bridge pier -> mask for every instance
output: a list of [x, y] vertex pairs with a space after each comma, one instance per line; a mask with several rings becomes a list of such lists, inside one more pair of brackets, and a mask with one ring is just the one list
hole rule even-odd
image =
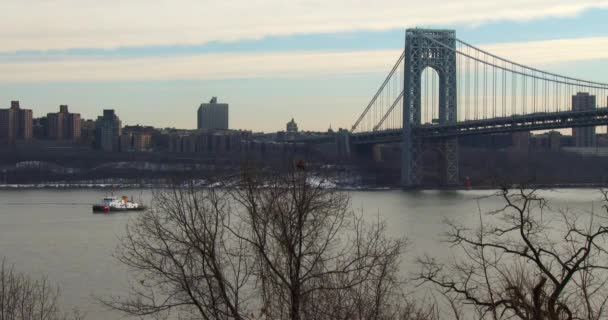
[[459, 178], [458, 143], [458, 139], [454, 137], [455, 138], [449, 138], [442, 141], [442, 152], [444, 159], [445, 163], [444, 164], [446, 172], [445, 173], [446, 180], [445, 181], [446, 186], [451, 187], [459, 186], [461, 184]]
[[[420, 178], [421, 138], [416, 136], [413, 131], [414, 127], [421, 126], [421, 98], [422, 90], [421, 77], [424, 70], [429, 67], [435, 70], [439, 76], [439, 124], [453, 123], [457, 122], [457, 95], [456, 44], [455, 30], [409, 29], [406, 32], [404, 62], [403, 119], [402, 186], [406, 188], [414, 188], [420, 185]], [[444, 156], [445, 184], [449, 186], [459, 185], [458, 168], [458, 145], [456, 137], [442, 141], [441, 149]]]

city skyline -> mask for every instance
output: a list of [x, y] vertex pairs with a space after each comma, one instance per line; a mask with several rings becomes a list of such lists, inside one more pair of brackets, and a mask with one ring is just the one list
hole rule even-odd
[[[270, 132], [283, 129], [284, 123], [293, 117], [303, 130], [325, 130], [330, 126], [348, 128], [372, 96], [402, 48], [405, 26], [456, 28], [459, 37], [496, 54], [558, 73], [605, 82], [606, 74], [596, 71], [608, 68], [608, 31], [602, 27], [608, 14], [607, 1], [581, 1], [574, 4], [564, 1], [540, 1], [502, 4], [490, 3], [486, 6], [466, 6], [474, 9], [464, 15], [458, 1], [431, 14], [432, 1], [424, 4], [388, 1], [373, 7], [351, 3], [340, 13], [333, 4], [315, 4], [328, 7], [323, 14], [316, 14], [309, 2], [307, 13], [290, 24], [283, 21], [303, 3], [286, 6], [268, 0], [256, 10], [276, 5], [287, 15], [265, 23], [256, 20], [199, 22], [186, 18], [181, 23], [169, 18], [163, 28], [151, 25], [149, 19], [164, 17], [156, 7], [136, 12], [138, 1], [123, 5], [117, 18], [109, 16], [116, 3], [111, 2], [88, 7], [83, 4], [60, 7], [70, 8], [61, 14], [70, 19], [89, 10], [97, 17], [111, 18], [113, 25], [124, 26], [125, 30], [107, 30], [97, 21], [66, 20], [82, 27], [77, 30], [61, 23], [49, 28], [42, 13], [43, 5], [33, 10], [18, 10], [21, 4], [8, 0], [6, 12], [22, 12], [3, 20], [0, 24], [8, 24], [15, 19], [27, 21], [20, 31], [6, 27], [2, 33], [5, 40], [0, 46], [0, 107], [5, 109], [11, 100], [18, 100], [38, 117], [54, 111], [62, 104], [67, 104], [84, 118], [93, 119], [105, 108], [115, 108], [125, 124], [142, 124], [160, 127], [196, 128], [196, 120], [193, 115], [200, 104], [214, 95], [231, 104], [231, 128]], [[192, 3], [185, 1], [166, 8], [168, 17], [183, 14], [179, 6]], [[150, 13], [136, 27], [120, 23], [121, 19], [132, 18]], [[204, 17], [210, 17], [214, 6], [219, 6], [214, 14], [222, 16], [224, 5], [209, 4], [209, 10], [200, 11]], [[217, 34], [205, 29], [210, 22], [218, 23]], [[250, 8], [237, 0], [234, 4], [237, 12]], [[261, 27], [239, 31], [247, 22]], [[154, 37], [140, 34], [160, 28]], [[82, 30], [89, 31], [87, 39], [82, 38]], [[316, 22], [321, 20], [332, 22], [321, 26]], [[192, 11], [196, 13], [201, 7], [196, 5]], [[365, 19], [359, 19], [366, 8]], [[386, 10], [395, 11], [385, 16]]]

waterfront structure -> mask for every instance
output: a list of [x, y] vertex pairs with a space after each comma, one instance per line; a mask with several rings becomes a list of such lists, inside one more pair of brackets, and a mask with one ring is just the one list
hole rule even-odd
[[[595, 141], [596, 141], [595, 127], [576, 127], [572, 129], [572, 134], [574, 138], [576, 148], [577, 147], [592, 147], [596, 145]], [[585, 111], [594, 110], [596, 107], [596, 97], [585, 92], [578, 92], [577, 94], [572, 96], [572, 111]]]
[[217, 103], [217, 97], [212, 97], [209, 103], [203, 103], [199, 106], [197, 114], [197, 129], [213, 130], [211, 129], [227, 130], [229, 127], [229, 105], [226, 103]]
[[47, 124], [48, 128], [47, 137], [52, 140], [78, 140], [81, 135], [81, 117], [79, 113], [69, 113], [67, 105], [61, 105], [58, 113], [47, 113]]
[[121, 134], [122, 129], [120, 120], [113, 109], [103, 109], [103, 115], [98, 117], [96, 124], [96, 144], [98, 148], [104, 151], [119, 151], [119, 138]]
[[0, 109], [0, 139], [5, 141], [24, 140], [28, 140], [32, 138], [33, 134], [33, 123], [32, 110], [28, 109], [21, 109], [20, 106], [19, 101], [11, 101], [11, 107], [7, 109]]

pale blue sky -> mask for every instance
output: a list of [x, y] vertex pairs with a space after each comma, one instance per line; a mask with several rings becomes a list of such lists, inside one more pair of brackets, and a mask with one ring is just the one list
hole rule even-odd
[[[139, 18], [145, 12], [136, 12], [137, 5], [146, 5], [139, 0], [131, 0], [128, 6], [120, 7], [115, 0], [107, 1], [117, 7], [119, 17], [102, 19], [113, 7], [98, 7], [90, 1], [56, 0], [56, 12], [32, 12], [15, 0], [8, 0], [0, 6], [0, 24], [0, 75], [0, 106], [8, 106], [11, 100], [20, 100], [23, 106], [34, 110], [35, 118], [56, 110], [60, 104], [69, 104], [72, 112], [79, 112], [86, 118], [95, 118], [105, 108], [115, 108], [124, 124], [146, 124], [163, 127], [194, 128], [197, 106], [214, 96], [230, 104], [230, 123], [232, 128], [270, 131], [281, 130], [290, 118], [294, 117], [302, 129], [324, 130], [328, 127], [350, 127], [371, 97], [403, 47], [404, 29], [412, 26], [456, 29], [459, 39], [478, 45], [517, 43], [523, 48], [534, 46], [565, 45], [545, 40], [588, 39], [589, 45], [605, 45], [601, 40], [608, 39], [608, 3], [604, 1], [581, 1], [580, 5], [564, 1], [530, 0], [529, 10], [519, 9], [524, 1], [513, 1], [512, 8], [507, 4], [485, 5], [479, 1], [454, 1], [481, 8], [455, 18], [444, 12], [439, 12], [440, 18], [429, 14], [430, 9], [414, 2], [384, 19], [385, 11], [375, 11], [356, 2], [351, 7], [343, 5], [344, 13], [330, 5], [323, 14], [316, 14], [314, 10], [304, 11], [302, 20], [297, 12], [302, 7], [323, 6], [325, 2], [297, 1], [299, 6], [279, 8], [285, 17], [262, 20], [257, 20], [236, 14], [225, 18], [234, 22], [216, 29], [198, 25], [195, 18], [182, 23], [178, 18], [190, 13], [176, 10], [168, 23], [157, 19], [155, 24]], [[581, 55], [541, 65], [542, 69], [588, 79], [608, 82], [608, 47], [605, 57], [586, 57], [583, 48], [555, 47], [556, 55], [562, 50], [581, 50]], [[24, 26], [21, 30], [3, 28], [9, 15], [20, 17]], [[56, 26], [44, 23], [46, 19], [69, 19], [74, 23]], [[74, 19], [84, 12], [94, 15], [92, 21]], [[186, 2], [191, 0], [159, 1], [150, 5]], [[262, 7], [272, 7], [279, 0], [264, 0]], [[536, 61], [519, 50], [517, 59]], [[125, 19], [133, 19], [133, 25], [115, 26]], [[161, 17], [159, 13], [149, 8], [149, 19]], [[90, 7], [77, 8], [72, 13], [66, 8], [70, 5]], [[34, 0], [26, 6], [40, 6], [39, 0]], [[243, 1], [232, 0], [232, 4], [237, 7]], [[209, 16], [201, 11], [201, 21]], [[350, 3], [346, 0], [335, 0], [341, 3]]]

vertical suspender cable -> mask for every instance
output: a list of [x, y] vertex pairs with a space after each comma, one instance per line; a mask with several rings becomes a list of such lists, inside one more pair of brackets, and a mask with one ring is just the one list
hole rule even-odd
[[[483, 78], [483, 119], [487, 119], [487, 115], [486, 114], [488, 106], [487, 105], [487, 65], [485, 62], [483, 65], [483, 73], [484, 71]], [[484, 60], [485, 58], [485, 53], [484, 55]]]
[[[527, 112], [526, 107], [527, 85], [526, 76], [522, 76], [522, 86], [523, 90], [522, 95], [522, 106], [523, 110], [522, 114], [526, 114]], [[523, 71], [523, 68], [522, 69]]]
[[[493, 73], [493, 88], [492, 92], [493, 98], [493, 117], [496, 117], [496, 97], [497, 99], [496, 90], [497, 81], [496, 76], [496, 68], [494, 67], [492, 67]], [[496, 58], [494, 58], [494, 65], [496, 65]]]
[[[479, 97], [478, 92], [478, 71], [479, 73], [478, 66], [478, 61], [476, 60], [474, 61], [475, 65], [475, 75], [474, 94], [475, 98], [474, 109], [474, 119], [477, 120], [478, 118], [478, 101]], [[476, 52], [476, 56], [478, 59], [478, 52]]]
[[[466, 92], [464, 98], [464, 105], [465, 109], [464, 114], [465, 120], [469, 120], [470, 119], [469, 114], [469, 108], [470, 100], [469, 91], [470, 87], [469, 84], [469, 80], [471, 80], [471, 71], [470, 69], [471, 65], [471, 61], [472, 60], [467, 57], [465, 61], [466, 67], [467, 65], [467, 70], [465, 75], [466, 79], [466, 82], [464, 83]], [[469, 49], [467, 46], [467, 50]], [[469, 54], [468, 51], [467, 54]]]
[[[512, 115], [515, 114], [517, 114], [517, 84], [518, 86], [517, 79], [517, 74], [514, 72], [511, 73], [512, 77], [512, 90], [514, 91], [512, 97], [511, 96], [512, 111]], [[511, 67], [514, 68], [513, 64]]]
[[533, 71], [532, 73], [532, 77], [533, 75], [532, 82], [532, 92], [533, 90], [532, 97], [533, 101], [532, 104], [532, 108], [534, 114], [537, 110], [536, 111], [537, 99], [537, 88], [536, 84], [537, 82], [535, 77], [533, 76], [535, 75]]

